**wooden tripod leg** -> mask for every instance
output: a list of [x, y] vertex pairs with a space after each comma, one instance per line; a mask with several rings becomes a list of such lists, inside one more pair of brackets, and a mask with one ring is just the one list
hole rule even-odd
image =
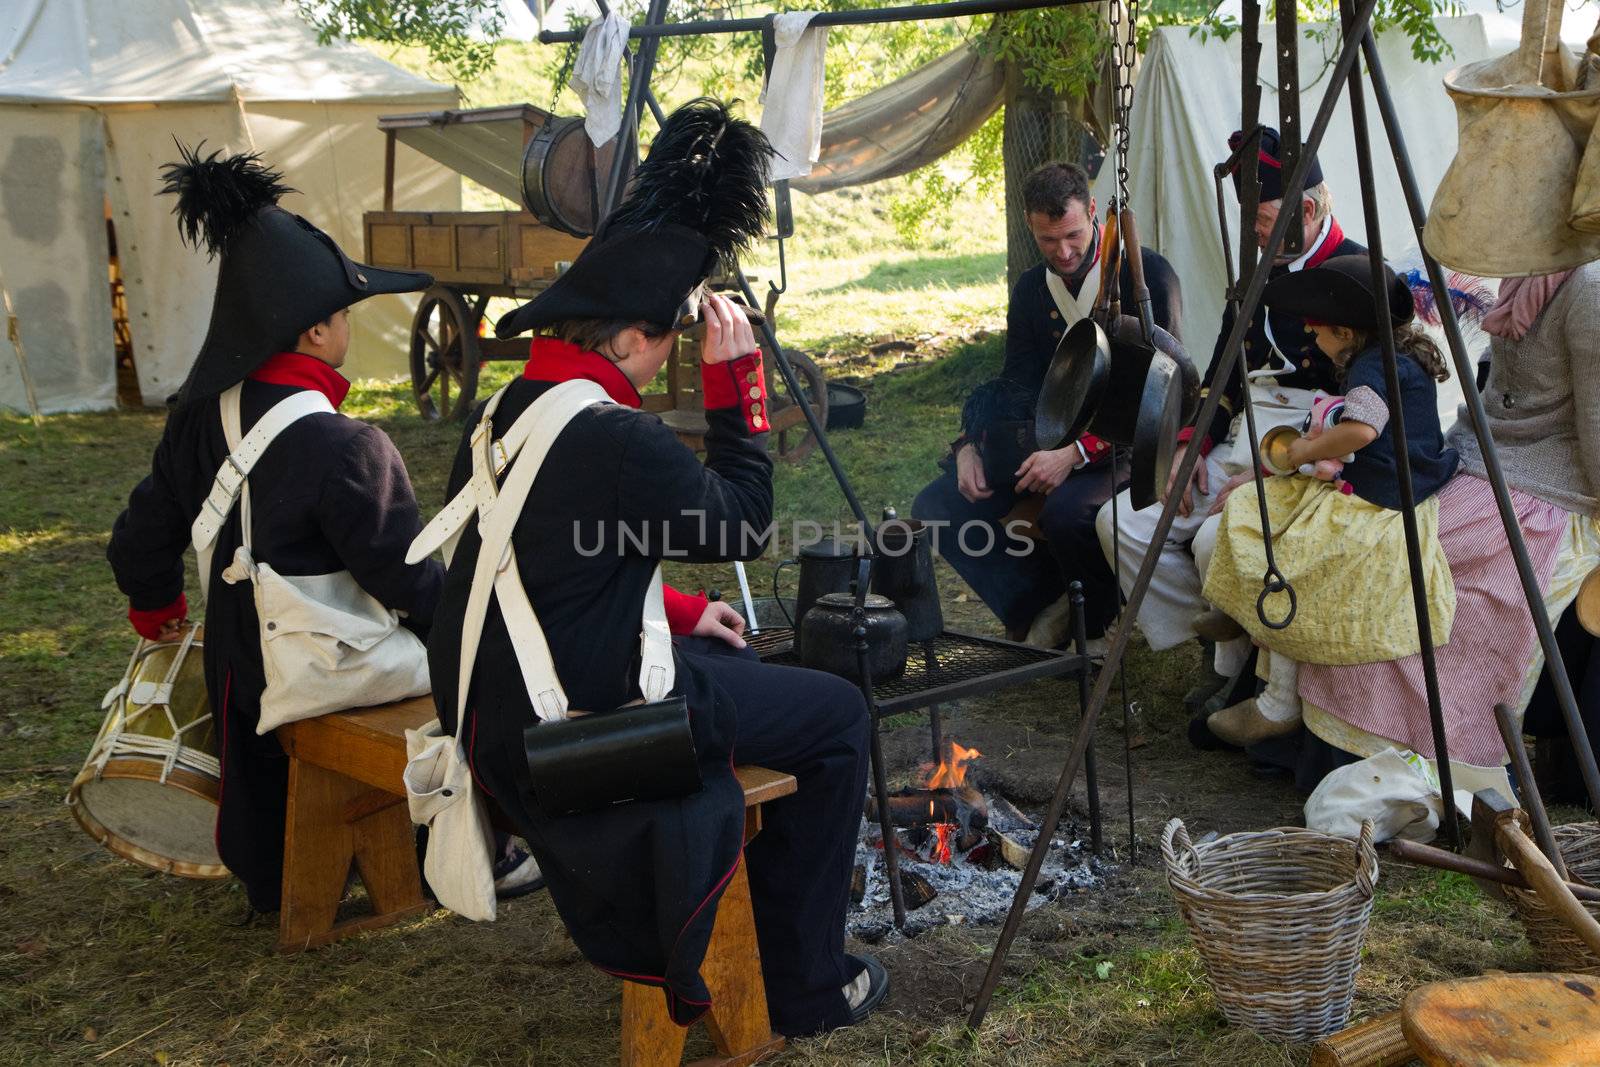
[[288, 782], [283, 884], [277, 949], [288, 953], [321, 943], [332, 929], [354, 855], [354, 835], [343, 817], [345, 806], [368, 788], [349, 778], [298, 759], [291, 759]]

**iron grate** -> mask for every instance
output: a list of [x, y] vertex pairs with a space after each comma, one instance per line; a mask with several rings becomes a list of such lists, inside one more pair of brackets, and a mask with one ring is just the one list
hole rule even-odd
[[[1076, 674], [1081, 667], [1078, 656], [948, 630], [932, 640], [913, 645], [902, 677], [873, 685], [873, 695], [881, 713], [890, 713], [981, 693], [1037, 678]], [[749, 639], [765, 663], [790, 666], [802, 666], [792, 647], [792, 630], [768, 629]]]

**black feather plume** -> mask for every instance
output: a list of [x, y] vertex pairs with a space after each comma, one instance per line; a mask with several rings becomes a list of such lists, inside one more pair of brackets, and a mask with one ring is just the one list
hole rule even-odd
[[667, 223], [685, 226], [706, 236], [717, 263], [731, 269], [736, 253], [764, 232], [769, 210], [765, 189], [774, 149], [758, 127], [732, 116], [724, 103], [702, 97], [682, 106], [667, 117], [645, 160], [638, 165], [628, 194], [606, 223], [607, 233], [627, 230], [646, 231]]
[[294, 190], [281, 183], [281, 174], [266, 168], [256, 154], [238, 154], [222, 158], [221, 149], [202, 157], [203, 141], [193, 149], [176, 142], [182, 160], [164, 165], [161, 175], [165, 183], [159, 192], [178, 196], [173, 212], [177, 216], [181, 236], [195, 249], [203, 247], [212, 258], [221, 253], [262, 207], [276, 204], [280, 197]]

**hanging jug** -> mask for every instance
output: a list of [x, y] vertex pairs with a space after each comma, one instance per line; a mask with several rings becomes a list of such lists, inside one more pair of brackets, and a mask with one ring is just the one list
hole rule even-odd
[[1553, 273], [1600, 258], [1600, 233], [1580, 232], [1569, 223], [1580, 163], [1600, 102], [1600, 87], [1576, 89], [1577, 61], [1559, 41], [1562, 0], [1525, 0], [1520, 47], [1514, 53], [1456, 68], [1443, 81], [1458, 111], [1458, 152], [1434, 195], [1424, 235], [1426, 249], [1445, 266], [1478, 276], [1503, 278]]

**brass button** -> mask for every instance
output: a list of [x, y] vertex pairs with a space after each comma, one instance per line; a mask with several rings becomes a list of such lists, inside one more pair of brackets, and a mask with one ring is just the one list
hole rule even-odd
[[1049, 317], [1053, 319], [1059, 319], [1059, 312], [1056, 310], [1049, 310]]
[[753, 425], [756, 430], [761, 430], [766, 428], [766, 425], [763, 419], [758, 417], [753, 420]]
[[1058, 330], [1053, 331], [1053, 337], [1059, 340], [1063, 335], [1062, 331]]
[[367, 276], [358, 272], [356, 276], [357, 281], [363, 285], [367, 284], [368, 280]]
[[759, 402], [750, 404], [750, 412], [753, 417], [759, 418], [762, 410], [762, 406]]
[[759, 399], [761, 392], [760, 388], [756, 386], [753, 386], [749, 389], [748, 394], [751, 399]]
[[1309, 368], [1311, 365], [1311, 360], [1308, 358], [1302, 360], [1301, 366], [1304, 368]]
[[753, 371], [746, 374], [746, 382], [753, 384], [758, 381], [758, 375]]

